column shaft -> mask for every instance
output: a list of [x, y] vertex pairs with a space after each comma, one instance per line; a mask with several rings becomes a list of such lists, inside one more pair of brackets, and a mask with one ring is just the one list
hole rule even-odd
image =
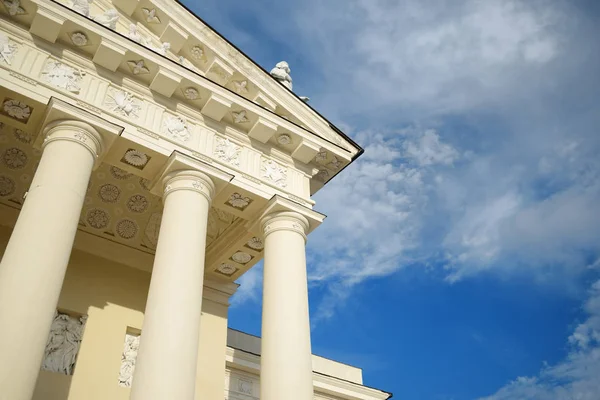
[[101, 149], [101, 138], [94, 128], [83, 122], [63, 121], [49, 126], [41, 160], [0, 264], [0, 400], [31, 400], [43, 357], [46, 343], [62, 286], [90, 177], [96, 157]]
[[164, 209], [147, 302], [130, 398], [134, 400], [190, 400], [194, 398], [199, 338], [208, 214], [214, 186], [209, 177], [199, 172], [186, 171], [170, 175], [165, 180]]
[[308, 221], [299, 214], [291, 212], [281, 212], [263, 217], [262, 224], [265, 237], [261, 358], [261, 400], [313, 400], [312, 356], [311, 351], [305, 247], [305, 232], [308, 227]]

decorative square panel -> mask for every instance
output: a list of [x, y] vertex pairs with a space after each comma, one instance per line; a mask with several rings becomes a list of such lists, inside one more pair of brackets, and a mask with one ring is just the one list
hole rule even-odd
[[148, 163], [150, 161], [151, 157], [144, 153], [135, 149], [129, 148], [124, 154], [120, 161], [124, 163], [140, 170], [143, 170]]
[[242, 211], [246, 209], [253, 201], [253, 200], [240, 194], [241, 193], [234, 192], [225, 203], [227, 205], [234, 208]]

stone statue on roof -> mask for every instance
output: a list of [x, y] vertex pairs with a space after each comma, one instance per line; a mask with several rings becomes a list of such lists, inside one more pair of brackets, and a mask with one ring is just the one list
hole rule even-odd
[[270, 75], [272, 76], [281, 83], [289, 89], [292, 90], [293, 85], [292, 84], [292, 79], [290, 75], [291, 71], [287, 62], [286, 61], [282, 61], [277, 63], [275, 67], [271, 70]]

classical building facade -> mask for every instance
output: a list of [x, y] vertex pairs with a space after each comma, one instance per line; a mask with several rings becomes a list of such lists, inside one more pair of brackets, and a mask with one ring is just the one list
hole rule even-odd
[[[0, 248], [4, 251], [0, 265], [0, 400], [71, 400], [262, 399], [266, 400], [359, 399], [388, 399], [389, 393], [363, 386], [360, 370], [311, 355], [305, 252], [306, 236], [324, 221], [310, 197], [362, 153], [362, 149], [293, 93], [290, 67], [282, 61], [270, 73], [262, 69], [175, 0], [1, 0], [0, 9]], [[262, 340], [226, 328], [229, 300], [237, 288], [236, 280], [262, 258], [264, 262]]]

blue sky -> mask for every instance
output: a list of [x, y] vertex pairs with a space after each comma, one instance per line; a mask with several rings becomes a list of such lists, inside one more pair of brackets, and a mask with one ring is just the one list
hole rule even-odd
[[[267, 70], [283, 59], [290, 63], [296, 93], [311, 97], [311, 104], [366, 148], [365, 155], [315, 196], [318, 210], [328, 215], [326, 222], [308, 238], [308, 260], [313, 350], [318, 354], [364, 368], [365, 384], [393, 392], [397, 399], [460, 400], [464, 399], [593, 400], [600, 398], [600, 79], [599, 2], [588, 0], [330, 0], [278, 1], [188, 0], [187, 5]], [[260, 335], [261, 266], [244, 275], [230, 313], [230, 326]]]

